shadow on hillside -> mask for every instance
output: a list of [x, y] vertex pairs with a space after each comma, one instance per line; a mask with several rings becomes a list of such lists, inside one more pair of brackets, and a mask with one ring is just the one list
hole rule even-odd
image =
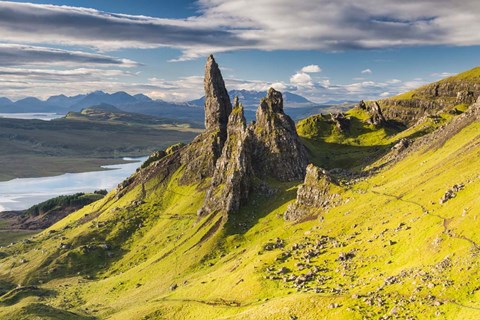
[[[56, 240], [57, 248], [48, 255], [37, 268], [36, 268], [26, 276], [27, 283], [34, 284], [40, 281], [47, 282], [51, 280], [73, 276], [81, 276], [88, 280], [93, 279], [106, 270], [117, 261], [121, 259], [128, 251], [120, 245], [125, 243], [139, 232], [141, 226], [145, 224], [149, 215], [148, 212], [134, 211], [125, 210], [118, 212], [114, 219], [92, 223], [88, 220], [80, 219], [67, 228], [77, 227], [82, 224], [89, 223], [89, 231], [79, 235], [70, 241], [65, 240], [62, 242]], [[60, 230], [53, 230], [47, 235], [47, 239], [63, 239], [64, 229]], [[93, 213], [92, 218], [97, 217]]]
[[354, 171], [359, 171], [380, 159], [390, 151], [392, 145], [362, 146], [354, 146], [345, 144], [331, 143], [306, 138], [302, 138], [303, 143], [307, 147], [309, 155], [309, 160], [314, 164], [325, 169], [330, 170], [336, 168], [348, 169]]
[[[294, 187], [301, 183], [301, 181], [286, 183], [282, 183], [275, 181], [269, 181], [269, 186], [278, 190], [274, 195], [267, 195], [261, 192], [252, 192], [253, 196], [249, 200], [247, 205], [241, 208], [238, 213], [230, 215], [225, 227], [225, 235], [244, 234], [254, 226], [258, 224], [259, 220], [263, 218], [287, 202], [296, 198], [297, 188]], [[278, 214], [284, 214], [282, 212]]]
[[[395, 143], [385, 144], [359, 145], [362, 141], [358, 140], [356, 145], [333, 142], [326, 142], [325, 138], [329, 137], [319, 135], [314, 138], [301, 137], [302, 141], [308, 150], [310, 162], [320, 167], [330, 170], [336, 168], [347, 169], [356, 172], [360, 171], [374, 163], [386, 155], [391, 150]], [[379, 130], [366, 126], [359, 118], [351, 117], [351, 126], [348, 131], [344, 135], [345, 138], [356, 140], [355, 137], [372, 133]], [[393, 120], [389, 120], [383, 129], [387, 136], [392, 137], [406, 129], [403, 123]], [[406, 138], [414, 139], [429, 132], [416, 132]]]

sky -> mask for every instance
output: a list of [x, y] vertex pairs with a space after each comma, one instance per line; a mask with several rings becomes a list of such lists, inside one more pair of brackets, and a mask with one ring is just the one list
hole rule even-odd
[[265, 90], [272, 86], [278, 90], [296, 93], [318, 103], [336, 100], [357, 101], [391, 96], [480, 65], [480, 20], [477, 16], [480, 6], [479, 0], [305, 0], [296, 2], [291, 0], [178, 0], [174, 1], [130, 0], [32, 0], [26, 1], [0, 1], [0, 96], [16, 100], [29, 96], [44, 98], [57, 94], [74, 95], [100, 90], [108, 92], [125, 91], [131, 94], [144, 93], [155, 99], [178, 102], [192, 100], [202, 96], [204, 66], [207, 55], [213, 54], [220, 66], [228, 89]]

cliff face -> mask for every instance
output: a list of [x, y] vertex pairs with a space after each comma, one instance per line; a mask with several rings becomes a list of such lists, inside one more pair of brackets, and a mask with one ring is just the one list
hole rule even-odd
[[392, 98], [379, 101], [383, 108], [383, 112], [386, 118], [399, 121], [409, 125], [414, 123], [423, 116], [441, 111], [447, 107], [461, 104], [472, 105], [480, 95], [480, 84], [470, 78], [464, 77], [461, 75], [442, 80], [438, 82], [427, 85], [412, 92], [409, 97], [401, 98]]

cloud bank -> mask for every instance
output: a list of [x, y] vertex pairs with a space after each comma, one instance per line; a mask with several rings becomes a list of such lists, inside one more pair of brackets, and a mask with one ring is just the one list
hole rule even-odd
[[0, 66], [40, 65], [62, 65], [66, 66], [73, 65], [102, 65], [107, 66], [130, 67], [140, 66], [140, 64], [134, 61], [126, 59], [121, 59], [99, 54], [94, 54], [77, 51], [70, 51], [43, 47], [0, 43]]
[[480, 5], [476, 0], [457, 1], [453, 0], [385, 0], [380, 3], [376, 0], [354, 1], [307, 0], [294, 3], [290, 0], [198, 0], [199, 15], [182, 19], [170, 19], [109, 13], [87, 8], [9, 2], [1, 1], [0, 6], [0, 36], [3, 41], [26, 43], [58, 43], [72, 45], [85, 45], [104, 51], [126, 48], [170, 47], [182, 50], [183, 54], [179, 59], [192, 59], [211, 53], [245, 49], [272, 50], [330, 50], [365, 49], [425, 45], [443, 45], [464, 46], [480, 44], [480, 33], [471, 31], [480, 29], [480, 19], [476, 16]]

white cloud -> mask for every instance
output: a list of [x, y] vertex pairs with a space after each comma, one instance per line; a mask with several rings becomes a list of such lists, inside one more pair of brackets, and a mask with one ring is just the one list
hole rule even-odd
[[377, 0], [353, 1], [307, 0], [294, 3], [290, 0], [198, 0], [197, 4], [200, 8], [198, 15], [183, 19], [169, 19], [108, 13], [92, 9], [63, 6], [0, 1], [0, 39], [7, 42], [78, 45], [91, 47], [106, 51], [121, 48], [142, 48], [167, 47], [180, 49], [183, 53], [179, 60], [193, 59], [212, 53], [244, 49], [265, 50], [322, 50], [326, 51], [414, 46], [443, 45], [463, 46], [480, 45], [480, 33], [471, 31], [480, 29], [480, 20], [477, 16], [480, 6], [478, 0], [424, 0], [401, 2], [394, 0], [384, 0], [380, 6]]
[[441, 79], [453, 76], [456, 74], [454, 73], [446, 72], [442, 72], [440, 73], [434, 73], [430, 76], [435, 77]]
[[312, 86], [312, 79], [310, 75], [306, 73], [302, 72], [299, 72], [291, 76], [290, 81], [293, 84], [299, 86]]
[[135, 67], [141, 64], [131, 60], [117, 58], [105, 55], [88, 53], [80, 51], [71, 51], [44, 47], [24, 45], [14, 44], [4, 44], [0, 43], [0, 66], [49, 65], [63, 66], [82, 65], [112, 66], [125, 67]]
[[372, 74], [372, 70], [368, 68], [363, 70], [360, 72], [363, 74]]
[[312, 65], [314, 64], [306, 66], [301, 69], [301, 72], [306, 73], [317, 73], [321, 72], [321, 68], [317, 65]]
[[393, 84], [397, 84], [402, 82], [401, 80], [397, 79], [390, 79], [392, 80], [388, 80], [387, 83]]

